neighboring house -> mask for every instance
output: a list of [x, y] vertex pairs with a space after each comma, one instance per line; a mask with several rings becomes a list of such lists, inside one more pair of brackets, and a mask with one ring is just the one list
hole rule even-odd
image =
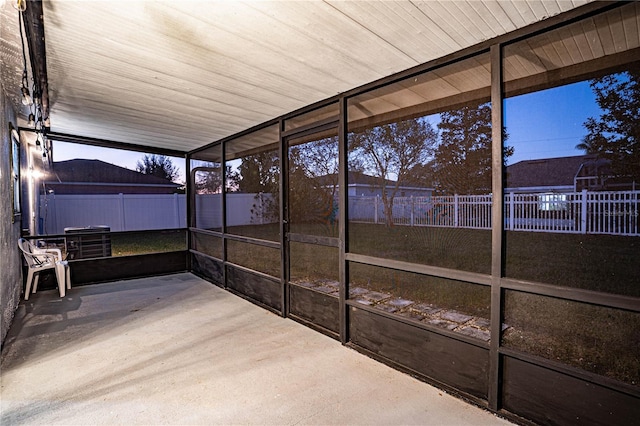
[[521, 161], [506, 167], [506, 193], [562, 193], [579, 192], [585, 189], [591, 191], [614, 191], [634, 189], [634, 184], [630, 179], [612, 176], [608, 160], [600, 158], [594, 155], [575, 156]]
[[117, 231], [182, 228], [186, 226], [186, 197], [181, 192], [181, 185], [159, 177], [141, 173], [98, 160], [75, 159], [53, 163], [42, 179], [41, 192], [36, 208], [38, 212], [38, 228], [40, 234], [62, 234], [71, 231], [94, 229]]
[[51, 169], [44, 178], [44, 185], [46, 193], [65, 194], [169, 194], [178, 193], [181, 185], [159, 177], [145, 174], [98, 160], [75, 159], [66, 161], [54, 162]]
[[[358, 172], [348, 172], [348, 197], [359, 196], [382, 196], [382, 190], [379, 178]], [[417, 196], [426, 197], [432, 196], [433, 188], [419, 187], [400, 184], [396, 196], [401, 197]], [[388, 191], [392, 191], [397, 181], [385, 179], [385, 184]]]

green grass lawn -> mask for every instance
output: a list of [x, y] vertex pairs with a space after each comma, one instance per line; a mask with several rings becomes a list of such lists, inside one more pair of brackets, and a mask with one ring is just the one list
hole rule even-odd
[[111, 240], [112, 256], [123, 256], [139, 254], [165, 252], [186, 250], [186, 234], [184, 230], [173, 230], [169, 231], [150, 231], [121, 234], [111, 234]]
[[591, 235], [532, 232], [514, 232], [506, 232], [505, 244], [506, 248], [505, 265], [505, 275], [509, 277], [568, 287], [640, 297], [640, 237], [605, 235]]
[[640, 314], [632, 312], [512, 291], [507, 291], [505, 295], [504, 322], [510, 326], [503, 335], [503, 345], [555, 361], [559, 361], [584, 370], [619, 380], [636, 386], [640, 385], [640, 358], [638, 354], [640, 346]]
[[491, 269], [491, 231], [471, 229], [399, 226], [387, 227], [383, 225], [351, 223], [349, 227], [349, 246], [350, 252], [384, 258], [460, 270], [489, 274]]

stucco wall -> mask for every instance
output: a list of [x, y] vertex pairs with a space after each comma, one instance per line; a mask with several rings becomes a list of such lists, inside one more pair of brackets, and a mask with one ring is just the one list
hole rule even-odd
[[4, 342], [20, 298], [22, 286], [22, 277], [20, 253], [16, 243], [20, 235], [20, 220], [12, 221], [13, 216], [11, 190], [11, 168], [10, 164], [11, 152], [11, 143], [9, 123], [17, 128], [16, 116], [11, 104], [5, 96], [4, 88], [0, 80], [0, 109], [1, 113], [0, 124], [0, 316], [0, 342]]

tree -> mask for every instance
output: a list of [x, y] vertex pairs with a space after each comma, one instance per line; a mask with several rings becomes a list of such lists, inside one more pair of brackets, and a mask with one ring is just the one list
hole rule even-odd
[[279, 156], [277, 150], [270, 150], [261, 152], [243, 157], [236, 171], [228, 170], [227, 179], [230, 184], [228, 187], [233, 187], [236, 192], [249, 193], [264, 193], [277, 194], [279, 190]]
[[[477, 105], [469, 105], [440, 114], [441, 122], [437, 125], [440, 130], [440, 143], [436, 149], [432, 169], [435, 177], [434, 184], [438, 193], [451, 194], [491, 194], [492, 184], [491, 152], [492, 134], [491, 106], [489, 102]], [[504, 160], [513, 154], [513, 147], [504, 147], [503, 156]], [[503, 131], [503, 141], [509, 136]]]
[[174, 166], [171, 159], [167, 156], [154, 154], [150, 155], [145, 154], [142, 160], [137, 161], [136, 170], [141, 173], [155, 176], [166, 179], [173, 182], [180, 175], [178, 167]]
[[213, 194], [220, 193], [222, 188], [222, 180], [221, 167], [219, 163], [206, 162], [198, 167], [195, 174], [195, 192], [198, 194]]
[[636, 66], [631, 70], [620, 73], [607, 75], [590, 81], [590, 86], [596, 96], [596, 101], [602, 111], [599, 117], [589, 117], [584, 125], [588, 133], [575, 148], [584, 150], [587, 154], [595, 154], [602, 158], [609, 160], [612, 174], [616, 176], [631, 177], [635, 182], [640, 180], [640, 68]]
[[437, 134], [429, 122], [421, 118], [415, 118], [369, 128], [359, 133], [353, 133], [349, 140], [351, 154], [350, 167], [356, 167], [363, 170], [376, 178], [377, 185], [381, 190], [381, 197], [387, 226], [391, 226], [393, 222], [393, 202], [401, 184], [411, 183], [412, 177], [411, 170], [416, 166], [425, 164], [432, 156], [437, 140]]
[[269, 220], [276, 221], [279, 216], [279, 196], [280, 162], [278, 150], [268, 150], [241, 157], [240, 162], [235, 169], [228, 165], [226, 171], [227, 192], [233, 192], [254, 194], [255, 202], [251, 209], [252, 217], [258, 221]]
[[292, 146], [288, 149], [289, 171], [289, 215], [292, 223], [319, 223], [327, 225], [334, 225], [336, 219], [338, 180], [338, 140], [337, 135]]

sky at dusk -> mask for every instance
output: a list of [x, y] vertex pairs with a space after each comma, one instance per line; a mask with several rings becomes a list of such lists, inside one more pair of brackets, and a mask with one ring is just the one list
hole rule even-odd
[[[595, 97], [587, 81], [505, 99], [504, 104], [504, 122], [508, 136], [506, 145], [514, 147], [514, 155], [508, 158], [508, 165], [525, 160], [580, 155], [585, 153], [574, 148], [586, 134], [584, 123], [588, 117], [598, 117], [600, 110], [595, 101]], [[76, 158], [97, 159], [133, 170], [145, 154], [142, 153], [59, 142], [54, 142], [54, 161], [63, 161]], [[181, 174], [178, 179], [180, 183], [184, 182], [185, 159], [171, 157], [173, 164], [179, 168]]]
[[587, 81], [505, 99], [504, 104], [504, 123], [508, 135], [506, 146], [514, 146], [514, 155], [508, 158], [508, 164], [514, 164], [519, 161], [543, 158], [550, 158], [579, 155], [585, 153], [574, 148], [587, 133], [584, 124], [588, 117], [599, 117], [600, 109], [595, 100], [595, 96]]

